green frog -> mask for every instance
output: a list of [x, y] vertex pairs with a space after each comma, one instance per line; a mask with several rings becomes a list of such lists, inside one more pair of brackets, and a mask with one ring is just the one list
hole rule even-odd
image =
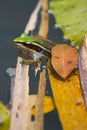
[[13, 40], [14, 44], [18, 46], [21, 51], [21, 55], [24, 60], [23, 60], [25, 64], [31, 64], [40, 62], [41, 59], [49, 59], [51, 56], [51, 50], [54, 45], [55, 45], [54, 42], [51, 41], [46, 39], [43, 37], [39, 35], [33, 36], [29, 36], [28, 34], [24, 33], [21, 34], [21, 35]]

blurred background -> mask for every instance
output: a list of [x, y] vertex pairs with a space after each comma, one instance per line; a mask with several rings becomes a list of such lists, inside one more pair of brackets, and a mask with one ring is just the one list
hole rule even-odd
[[[9, 75], [6, 73], [6, 69], [7, 69], [10, 67], [16, 67], [16, 63], [18, 51], [17, 47], [12, 44], [13, 39], [18, 36], [23, 32], [28, 21], [30, 15], [34, 9], [38, 1], [39, 0], [24, 0], [26, 1], [20, 0], [11, 0], [5, 1], [7, 0], [1, 0], [0, 3], [0, 99], [4, 104], [8, 104], [10, 97], [10, 83], [11, 83]], [[65, 39], [64, 39], [62, 30], [56, 26], [56, 21], [54, 16], [53, 16], [51, 12], [49, 16], [50, 20], [49, 25], [50, 30], [49, 28], [48, 38], [53, 41], [56, 42], [70, 42], [69, 40]], [[62, 130], [62, 127], [60, 122], [58, 118], [58, 115], [56, 110], [45, 115], [45, 130], [52, 130], [54, 129], [58, 130]], [[52, 96], [49, 79], [47, 81], [47, 85], [49, 86], [47, 92], [48, 90], [48, 95], [50, 95]], [[31, 72], [30, 71], [31, 79], [30, 85], [32, 86], [33, 84], [33, 79], [35, 82], [35, 79], [31, 77], [33, 73]], [[37, 87], [37, 83], [36, 81], [34, 87], [32, 91], [36, 92], [35, 88]], [[38, 31], [38, 28], [37, 29]]]
[[0, 5], [0, 45], [1, 43], [0, 50], [0, 60], [1, 58], [0, 65], [0, 100], [2, 100], [6, 105], [8, 102], [9, 98], [9, 94], [10, 78], [8, 74], [6, 73], [6, 69], [10, 67], [15, 67], [16, 65], [17, 56], [18, 50], [12, 43], [13, 39], [18, 36], [23, 32], [29, 18], [29, 17], [33, 10], [37, 2], [37, 0], [33, 0], [33, 3], [32, 0], [27, 0], [23, 1], [19, 0], [20, 1], [14, 0], [16, 1], [11, 0], [7, 1], [3, 0], [3, 1], [1, 0]]

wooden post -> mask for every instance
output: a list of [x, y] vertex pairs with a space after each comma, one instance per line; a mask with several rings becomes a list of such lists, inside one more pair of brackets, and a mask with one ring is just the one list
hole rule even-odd
[[[13, 100], [13, 104], [12, 108], [11, 119], [10, 130], [27, 130], [28, 124], [27, 125], [27, 120], [29, 120], [28, 113], [28, 94], [29, 90], [28, 81], [29, 77], [28, 76], [28, 67], [30, 67], [22, 64], [21, 65], [22, 58], [18, 57], [17, 65], [16, 70], [16, 74], [14, 87]], [[26, 114], [25, 112], [26, 110]]]

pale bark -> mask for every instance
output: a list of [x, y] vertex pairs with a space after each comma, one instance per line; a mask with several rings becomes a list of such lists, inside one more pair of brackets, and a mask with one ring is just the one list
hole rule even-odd
[[80, 50], [79, 61], [79, 70], [80, 74], [81, 84], [82, 89], [85, 101], [86, 108], [87, 110], [87, 35], [85, 35], [83, 44], [82, 45]]

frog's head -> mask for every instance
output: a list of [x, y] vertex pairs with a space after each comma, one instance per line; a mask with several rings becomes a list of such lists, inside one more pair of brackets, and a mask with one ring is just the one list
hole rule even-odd
[[21, 35], [13, 40], [14, 43], [22, 42], [23, 44], [23, 42], [26, 43], [30, 40], [29, 36], [25, 33], [22, 33]]

